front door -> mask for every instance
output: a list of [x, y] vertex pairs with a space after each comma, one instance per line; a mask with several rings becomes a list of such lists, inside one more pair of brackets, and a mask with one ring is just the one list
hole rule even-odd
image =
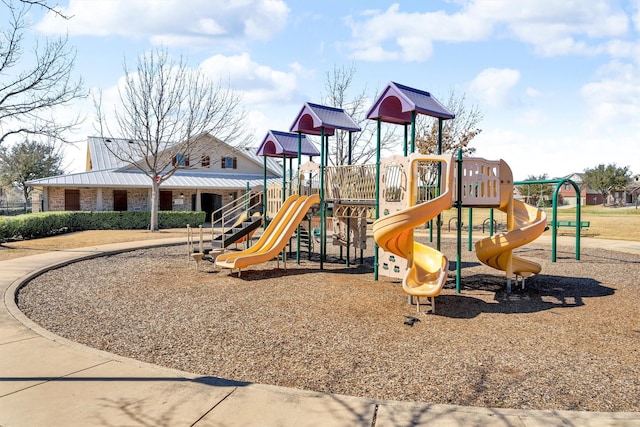
[[208, 193], [201, 193], [201, 203], [202, 211], [206, 212], [206, 216], [205, 221], [211, 221], [211, 213], [216, 212], [214, 216], [214, 221], [221, 219], [221, 212], [218, 211], [222, 206], [222, 196], [218, 194]]
[[162, 211], [171, 211], [173, 203], [172, 198], [172, 191], [161, 190], [160, 192], [159, 205], [159, 210]]

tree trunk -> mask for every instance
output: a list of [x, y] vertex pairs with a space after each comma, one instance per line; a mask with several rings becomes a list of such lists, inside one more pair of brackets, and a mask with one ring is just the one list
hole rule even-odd
[[150, 220], [150, 231], [155, 232], [159, 231], [158, 217], [159, 199], [159, 183], [156, 179], [152, 179], [151, 209]]

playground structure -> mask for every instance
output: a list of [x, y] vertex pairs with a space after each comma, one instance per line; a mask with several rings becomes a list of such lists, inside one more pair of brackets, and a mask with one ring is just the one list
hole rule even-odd
[[[415, 298], [419, 312], [421, 297], [427, 297], [432, 306], [447, 279], [449, 261], [440, 251], [440, 213], [454, 206], [458, 208], [458, 224], [462, 207], [496, 207], [507, 214], [507, 231], [476, 242], [476, 254], [481, 262], [506, 274], [507, 292], [511, 292], [511, 280], [528, 277], [541, 271], [538, 264], [513, 255], [513, 250], [533, 241], [544, 232], [547, 223], [544, 211], [513, 199], [513, 172], [503, 160], [493, 161], [477, 158], [454, 158], [450, 155], [420, 155], [415, 153], [415, 125], [417, 113], [438, 118], [440, 131], [444, 120], [453, 119], [454, 115], [428, 93], [391, 82], [368, 112], [367, 118], [376, 120], [378, 127], [376, 164], [328, 166], [328, 139], [338, 128], [351, 134], [361, 129], [340, 109], [306, 103], [294, 121], [290, 133], [269, 132], [257, 154], [283, 158], [283, 184], [264, 185], [263, 196], [266, 215], [273, 219], [255, 245], [240, 252], [220, 255], [216, 260], [216, 266], [238, 270], [277, 258], [295, 232], [298, 237], [297, 262], [300, 255], [299, 226], [313, 205], [319, 205], [320, 270], [326, 258], [327, 226], [327, 206], [333, 205], [333, 243], [347, 248], [347, 265], [349, 261], [349, 250], [366, 248], [366, 221], [373, 221], [373, 231], [376, 244], [374, 267], [375, 280], [380, 274], [403, 279], [403, 291]], [[403, 155], [380, 159], [381, 122], [403, 125], [405, 130]], [[437, 216], [437, 248], [414, 242], [414, 229]], [[320, 151], [311, 149], [303, 134], [320, 135]], [[458, 253], [455, 290], [460, 291], [460, 225], [458, 225]], [[302, 154], [320, 157], [320, 162], [301, 163]], [[297, 157], [298, 169], [294, 177], [291, 159]], [[286, 172], [286, 158], [290, 158], [289, 181]]]

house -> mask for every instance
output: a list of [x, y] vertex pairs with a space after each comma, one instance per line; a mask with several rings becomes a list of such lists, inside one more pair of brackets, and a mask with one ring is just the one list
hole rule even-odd
[[631, 180], [625, 189], [626, 197], [625, 202], [629, 204], [633, 204], [637, 207], [640, 203], [640, 173], [631, 178]]
[[[178, 153], [172, 154], [172, 164], [180, 166], [173, 176], [160, 184], [160, 210], [190, 211], [194, 210], [207, 212], [207, 221], [215, 210], [245, 194], [247, 187], [263, 186], [264, 180], [280, 182], [282, 167], [276, 159], [255, 155], [255, 148], [235, 148], [206, 133], [196, 140], [199, 147], [197, 159]], [[118, 159], [112, 152], [114, 147], [133, 143], [129, 140], [95, 137], [89, 137], [87, 143], [86, 172], [51, 177], [29, 181], [29, 185], [41, 192], [41, 199], [34, 197], [35, 210], [54, 211], [74, 210], [95, 211], [143, 211], [151, 209], [151, 179], [134, 166]], [[112, 151], [106, 148], [109, 143]]]
[[[633, 203], [637, 199], [640, 188], [640, 176], [636, 176], [625, 188], [612, 191], [608, 197], [607, 204], [612, 205], [623, 205], [626, 203]], [[604, 200], [602, 195], [599, 191], [586, 188], [583, 184], [583, 173], [574, 173], [559, 179], [569, 179], [575, 182], [581, 190], [580, 197], [582, 205], [602, 205]], [[561, 187], [559, 191], [560, 203], [567, 205], [576, 205], [576, 196], [575, 191], [572, 185], [565, 182]]]
[[[575, 173], [559, 178], [560, 179], [568, 179], [576, 183], [580, 189], [580, 195], [581, 205], [595, 205], [602, 204], [602, 195], [597, 191], [584, 188], [582, 182], [584, 173]], [[558, 193], [559, 197], [559, 204], [564, 205], [576, 205], [576, 193], [574, 187], [565, 181], [560, 188]]]

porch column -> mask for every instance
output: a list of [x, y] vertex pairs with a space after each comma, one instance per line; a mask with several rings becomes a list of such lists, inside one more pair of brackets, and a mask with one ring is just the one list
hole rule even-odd
[[152, 210], [152, 190], [151, 187], [148, 191], [147, 202], [147, 210], [150, 211]]
[[196, 189], [196, 194], [195, 203], [196, 203], [195, 207], [195, 211], [200, 211], [202, 210], [201, 197], [201, 189], [197, 188], [199, 189]]
[[43, 210], [44, 212], [49, 211], [49, 187], [44, 187], [42, 193], [42, 197], [43, 203], [42, 201], [43, 206]]
[[97, 188], [96, 203], [96, 211], [102, 211], [103, 209], [103, 197], [102, 188], [100, 187]]

